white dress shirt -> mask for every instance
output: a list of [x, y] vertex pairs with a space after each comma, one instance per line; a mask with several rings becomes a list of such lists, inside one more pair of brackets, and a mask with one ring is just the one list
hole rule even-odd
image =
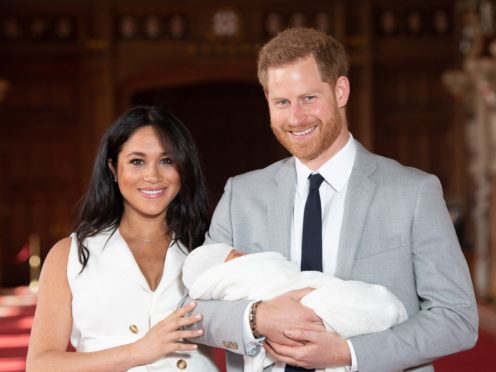
[[[344, 206], [348, 183], [356, 156], [356, 145], [351, 134], [349, 140], [341, 150], [314, 172], [304, 165], [299, 159], [295, 157], [296, 177], [296, 189], [293, 212], [291, 235], [290, 260], [301, 267], [301, 249], [304, 209], [309, 190], [308, 176], [313, 173], [320, 173], [325, 180], [319, 188], [321, 201], [322, 219], [322, 241], [323, 247], [322, 256], [323, 272], [332, 277], [335, 273], [341, 228], [344, 212]], [[245, 345], [259, 345], [260, 341], [253, 338], [248, 323], [248, 313], [250, 305], [245, 313], [244, 332]], [[351, 371], [357, 371], [356, 357], [351, 343], [348, 339], [348, 343], [352, 357]], [[273, 368], [272, 372], [284, 372], [284, 363], [277, 363]]]

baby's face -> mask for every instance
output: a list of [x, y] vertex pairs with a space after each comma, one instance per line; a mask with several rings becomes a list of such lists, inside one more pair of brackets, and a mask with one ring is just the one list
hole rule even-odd
[[246, 253], [241, 252], [237, 251], [234, 249], [232, 249], [226, 258], [224, 262], [225, 262], [229, 261], [238, 257], [240, 257], [246, 254]]

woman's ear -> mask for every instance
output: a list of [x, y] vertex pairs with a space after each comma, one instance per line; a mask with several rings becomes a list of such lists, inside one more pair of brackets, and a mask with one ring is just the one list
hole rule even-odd
[[336, 82], [335, 89], [336, 100], [338, 104], [338, 108], [339, 106], [341, 108], [346, 106], [349, 97], [350, 91], [350, 84], [348, 78], [344, 76], [340, 76], [337, 80]]
[[109, 158], [107, 163], [110, 170], [113, 175], [114, 181], [117, 182], [117, 173], [114, 167], [113, 163], [111, 159], [110, 160]]

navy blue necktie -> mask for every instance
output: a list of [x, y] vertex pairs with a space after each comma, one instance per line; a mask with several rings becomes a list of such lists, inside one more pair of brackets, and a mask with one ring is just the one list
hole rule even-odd
[[[305, 206], [303, 222], [302, 248], [301, 267], [301, 271], [322, 271], [322, 227], [321, 204], [319, 188], [323, 181], [323, 177], [318, 173], [309, 176], [310, 185], [309, 192]], [[286, 365], [285, 372], [312, 371], [316, 371], [313, 369], [305, 369], [305, 368]]]
[[301, 271], [322, 271], [322, 228], [321, 205], [319, 190], [320, 186], [324, 180], [320, 174], [316, 173], [309, 176], [310, 185], [309, 192], [305, 206], [303, 222], [302, 247], [301, 266]]

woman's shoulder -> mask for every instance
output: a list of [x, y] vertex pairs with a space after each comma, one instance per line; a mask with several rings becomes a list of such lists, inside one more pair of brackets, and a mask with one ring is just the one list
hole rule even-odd
[[72, 239], [71, 237], [65, 237], [57, 242], [50, 250], [44, 262], [51, 261], [57, 262], [59, 261], [63, 261], [67, 262], [67, 260], [70, 250]]
[[45, 275], [65, 275], [68, 263], [69, 255], [71, 244], [71, 237], [67, 237], [60, 240], [51, 248], [46, 257], [43, 264], [43, 272], [45, 272]]
[[[82, 244], [92, 255], [97, 255], [102, 253], [103, 249], [109, 245], [122, 243], [118, 229], [112, 227], [84, 237]], [[72, 244], [74, 245], [74, 249], [77, 249], [78, 244], [80, 243], [75, 232], [71, 236], [72, 240], [73, 238]]]

